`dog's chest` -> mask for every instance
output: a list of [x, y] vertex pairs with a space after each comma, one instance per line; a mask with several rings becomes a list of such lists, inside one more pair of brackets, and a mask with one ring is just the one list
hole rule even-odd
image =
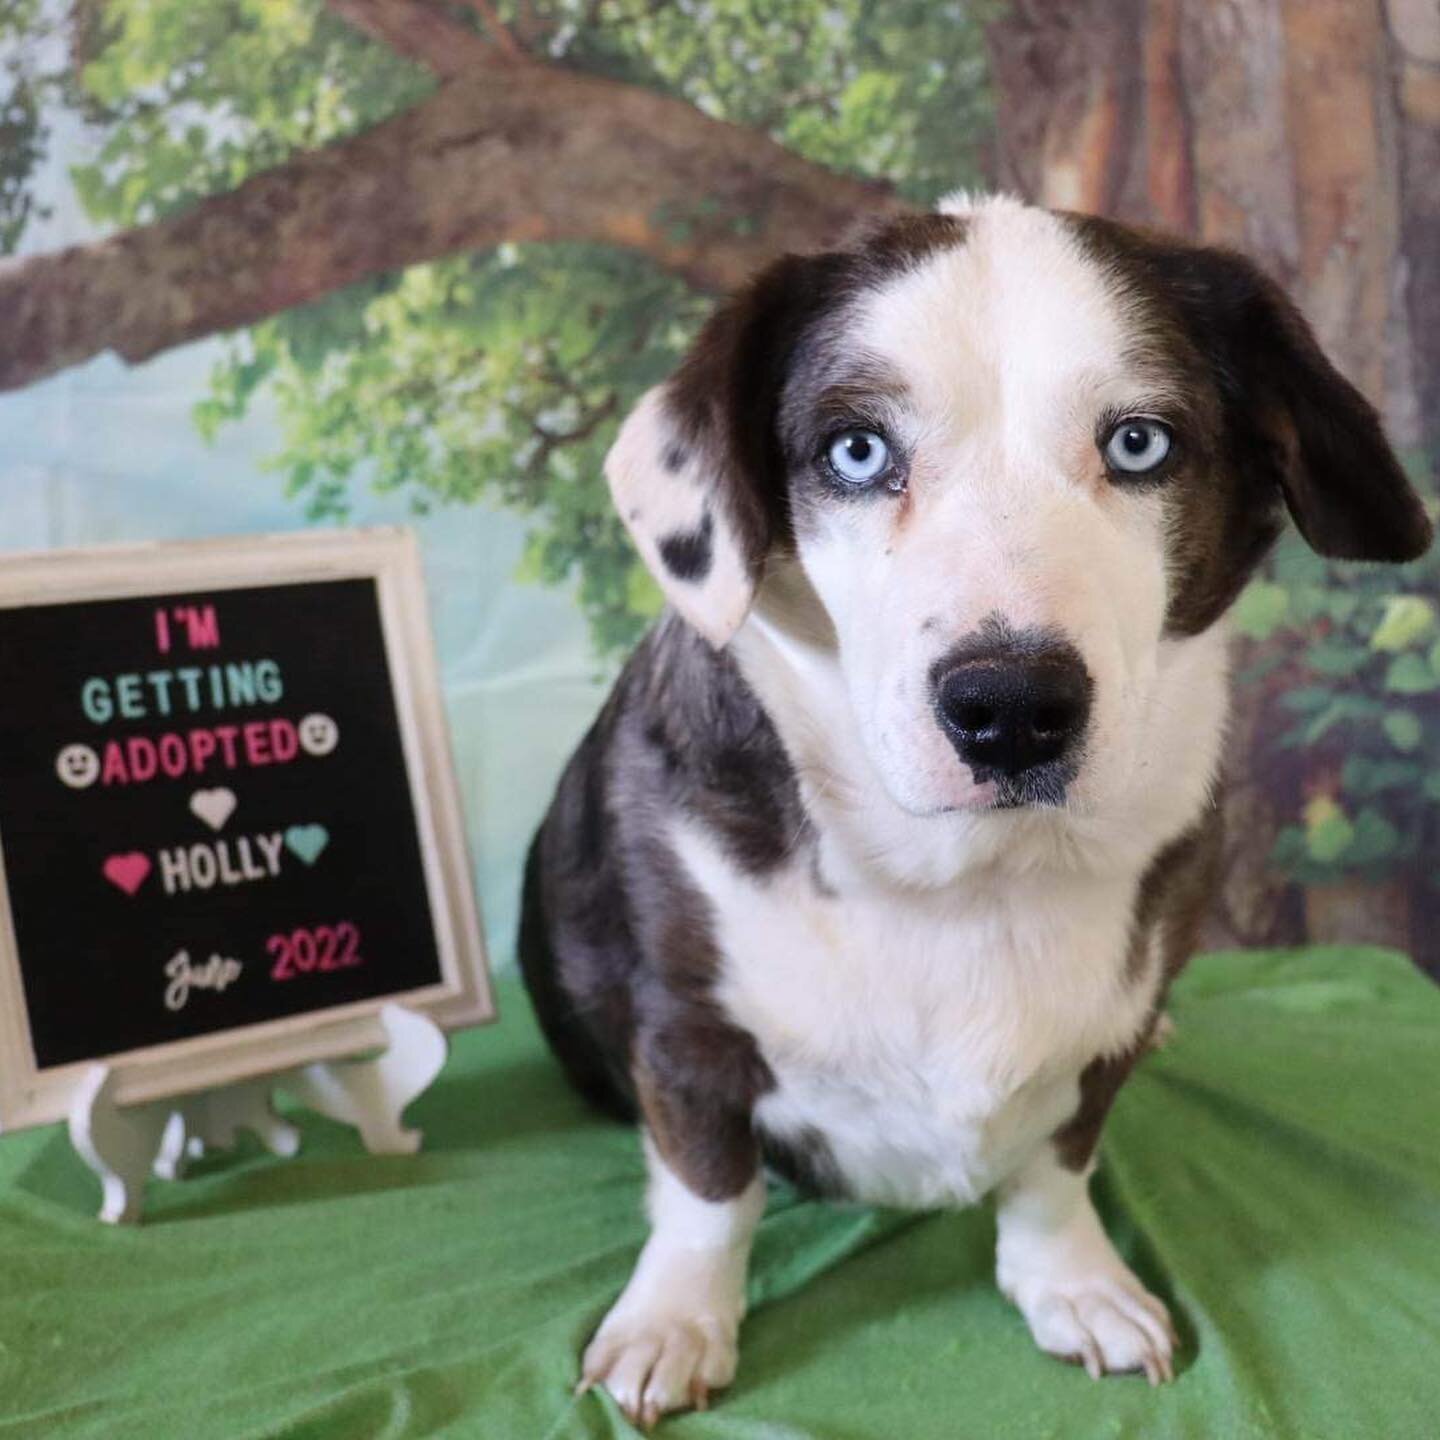
[[1131, 1039], [1149, 1007], [1150, 986], [1124, 977], [1132, 886], [1033, 880], [911, 896], [826, 894], [805, 862], [760, 880], [744, 876], [694, 831], [680, 843], [685, 864], [712, 902], [721, 961], [714, 993], [729, 1016], [754, 1037], [777, 1082], [756, 1107], [760, 1130], [791, 1147], [818, 1152], [846, 1193], [875, 1202], [922, 1206], [973, 1202], [999, 1182], [1075, 1110], [1080, 1070], [1098, 1053], [1119, 1049]]

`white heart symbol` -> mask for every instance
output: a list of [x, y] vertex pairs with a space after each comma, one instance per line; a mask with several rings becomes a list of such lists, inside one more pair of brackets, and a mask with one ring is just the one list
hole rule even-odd
[[237, 799], [233, 791], [225, 787], [196, 791], [190, 798], [189, 807], [192, 813], [216, 831], [221, 830], [237, 806]]

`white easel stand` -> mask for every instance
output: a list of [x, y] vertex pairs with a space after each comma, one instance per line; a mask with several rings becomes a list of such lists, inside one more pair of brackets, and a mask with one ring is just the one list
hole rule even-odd
[[358, 1129], [364, 1145], [372, 1154], [412, 1154], [420, 1148], [422, 1132], [402, 1126], [403, 1111], [435, 1080], [447, 1056], [446, 1034], [428, 1016], [390, 1003], [378, 1012], [389, 1045], [374, 1059], [316, 1063], [213, 1090], [121, 1108], [112, 1099], [117, 1072], [103, 1063], [89, 1067], [67, 1119], [71, 1144], [101, 1180], [103, 1198], [98, 1218], [110, 1223], [139, 1221], [148, 1174], [172, 1180], [181, 1177], [186, 1160], [208, 1149], [233, 1146], [239, 1129], [250, 1129], [273, 1154], [288, 1158], [300, 1149], [299, 1130], [274, 1112], [273, 1093], [282, 1089], [306, 1107]]

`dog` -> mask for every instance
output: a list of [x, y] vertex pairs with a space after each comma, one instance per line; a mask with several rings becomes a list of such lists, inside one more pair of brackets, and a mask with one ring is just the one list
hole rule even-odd
[[1425, 551], [1432, 529], [1370, 406], [1330, 363], [1284, 292], [1242, 255], [1004, 197], [957, 196], [932, 213], [880, 222], [838, 250], [780, 259], [712, 317], [671, 379], [642, 397], [605, 462], [615, 506], [670, 606], [633, 656], [565, 772], [527, 860], [518, 955], [546, 1039], [584, 1095], [643, 1126], [651, 1230], [630, 1280], [583, 1355], [581, 1385], [602, 1384], [635, 1421], [703, 1403], [734, 1377], [750, 1240], [763, 1210], [767, 1168], [819, 1195], [929, 1209], [995, 1199], [998, 1280], [1043, 1350], [1103, 1373], [1173, 1376], [1172, 1320], [1110, 1244], [1087, 1193], [1098, 1137], [1113, 1098], [1157, 1030], [1168, 986], [1189, 957], [1218, 876], [1218, 778], [1228, 690], [1224, 615], [1290, 516], [1313, 549], [1332, 558], [1403, 562]]

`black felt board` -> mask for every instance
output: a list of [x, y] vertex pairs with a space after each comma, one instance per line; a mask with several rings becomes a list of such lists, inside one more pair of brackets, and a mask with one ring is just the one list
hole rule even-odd
[[[368, 578], [0, 609], [0, 843], [37, 1065], [44, 1068], [424, 987], [442, 978], [374, 582]], [[58, 753], [74, 743], [89, 746], [103, 770], [89, 785], [66, 785], [57, 775]], [[301, 721], [314, 713], [333, 719], [339, 742], [324, 755], [300, 745]], [[218, 829], [191, 809], [195, 794], [228, 788], [236, 803]], [[183, 1004], [173, 1009], [183, 968], [193, 974]], [[222, 796], [208, 800], [212, 821], [226, 808]], [[214, 750], [194, 735], [209, 730]]]

